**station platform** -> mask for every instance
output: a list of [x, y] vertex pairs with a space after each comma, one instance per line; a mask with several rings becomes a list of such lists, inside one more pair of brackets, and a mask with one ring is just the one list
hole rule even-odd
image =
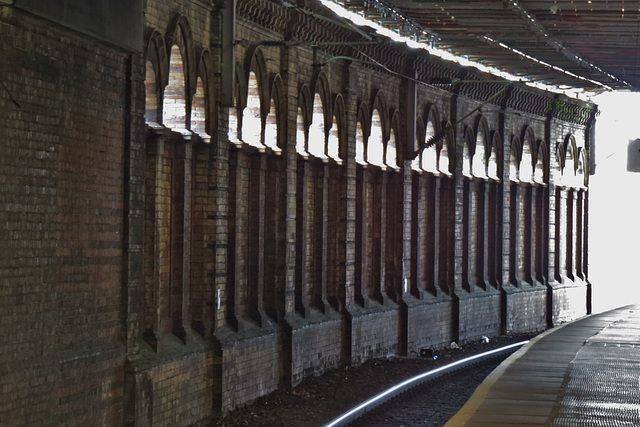
[[535, 338], [503, 362], [482, 384], [461, 410], [447, 423], [446, 427], [469, 426], [640, 426], [640, 305], [632, 305], [588, 316], [549, 330]]

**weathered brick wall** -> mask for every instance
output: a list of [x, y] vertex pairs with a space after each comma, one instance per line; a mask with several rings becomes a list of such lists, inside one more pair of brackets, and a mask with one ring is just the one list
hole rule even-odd
[[506, 302], [506, 323], [505, 327], [507, 333], [517, 333], [542, 331], [548, 327], [547, 312], [547, 289], [540, 287], [533, 287], [529, 288], [527, 284], [525, 289], [511, 289], [505, 294]]
[[[280, 361], [283, 349], [280, 338], [280, 334], [273, 332], [269, 334], [260, 331], [258, 336], [248, 335], [247, 339], [227, 343], [223, 338], [222, 364], [221, 393], [221, 407], [227, 411], [252, 401], [275, 390], [282, 385], [283, 378]], [[225, 335], [225, 337], [233, 337], [233, 334]]]
[[587, 286], [584, 284], [568, 284], [566, 285], [554, 285], [551, 300], [551, 321], [553, 326], [573, 320], [587, 314], [586, 308], [587, 294]]
[[343, 354], [343, 348], [344, 322], [340, 317], [318, 323], [307, 324], [293, 329], [291, 340], [291, 385], [294, 386], [298, 384], [305, 378], [319, 375], [344, 363]]
[[[547, 94], [517, 87], [485, 112], [472, 115], [438, 142], [442, 170], [410, 164], [430, 133], [458, 120], [496, 91], [491, 85], [420, 86], [401, 76], [410, 74], [424, 81], [459, 77], [461, 68], [389, 46], [365, 46], [358, 51], [342, 46], [266, 46], [264, 40], [348, 40], [359, 37], [348, 30], [265, 0], [238, 1], [235, 105], [231, 109], [220, 98], [230, 88], [222, 87], [221, 12], [201, 0], [146, 1], [146, 52], [128, 54], [15, 11], [2, 18], [0, 29], [8, 65], [1, 78], [23, 107], [14, 106], [4, 91], [0, 93], [0, 123], [6, 137], [0, 162], [3, 233], [0, 318], [7, 344], [0, 349], [0, 385], [9, 398], [0, 405], [0, 416], [9, 425], [55, 420], [59, 424], [198, 425], [281, 387], [287, 387], [342, 364], [356, 364], [392, 353], [410, 353], [509, 331], [530, 331], [585, 314], [586, 286], [574, 278], [586, 279], [584, 227], [587, 211], [585, 195], [569, 204], [557, 195], [579, 190], [561, 181], [569, 141], [584, 149], [586, 122], [546, 107]], [[529, 184], [510, 183], [511, 152], [520, 149], [529, 131], [544, 145], [549, 179], [535, 184], [543, 195], [535, 202]], [[479, 176], [463, 178], [462, 158], [469, 161], [481, 121], [499, 180], [488, 184]], [[394, 133], [400, 171], [356, 164], [356, 143], [386, 144]], [[298, 120], [305, 138], [319, 137], [321, 121], [339, 135], [338, 159], [326, 159], [328, 143], [310, 156], [300, 154]], [[153, 100], [160, 101], [168, 75], [172, 78], [165, 94], [187, 110], [164, 120]], [[260, 127], [231, 142], [230, 126], [243, 120], [251, 114]], [[197, 114], [190, 124], [192, 108], [206, 107], [208, 143]], [[265, 139], [267, 130], [278, 130], [277, 148]], [[340, 55], [357, 55], [366, 62], [335, 59]], [[406, 133], [416, 122], [418, 141]]]
[[470, 341], [479, 340], [484, 336], [489, 337], [499, 336], [502, 331], [501, 304], [501, 295], [495, 290], [488, 294], [480, 293], [480, 295], [468, 294], [463, 294], [459, 297], [458, 306], [458, 340], [462, 343]]
[[214, 384], [220, 380], [213, 371], [215, 357], [213, 351], [185, 352], [180, 343], [168, 344], [172, 348], [164, 350], [173, 353], [169, 359], [158, 364], [156, 355], [152, 352], [143, 352], [132, 358], [136, 363], [137, 369], [131, 380], [135, 382], [135, 415], [133, 419], [129, 419], [135, 426], [181, 426], [204, 425], [210, 423], [215, 412], [214, 397]]
[[375, 307], [378, 309], [371, 309], [367, 312], [359, 313], [354, 313], [352, 321], [351, 342], [351, 364], [358, 365], [372, 358], [385, 357], [390, 353], [397, 354], [399, 347], [399, 311], [396, 309], [385, 309]]
[[122, 371], [124, 351], [121, 317], [123, 144], [126, 99], [127, 55], [116, 49], [14, 9], [4, 9], [0, 29], [3, 63], [1, 79], [20, 106], [14, 105], [4, 90], [0, 91], [0, 123], [2, 146], [0, 157], [0, 242], [0, 333], [4, 337], [0, 352], [0, 388], [3, 398], [0, 407], [2, 425], [96, 425], [119, 424], [122, 414]]
[[407, 354], [419, 354], [420, 349], [427, 348], [435, 349], [444, 347], [457, 339], [454, 323], [454, 308], [453, 301], [446, 299], [435, 300], [435, 299], [424, 304], [409, 304], [407, 311]]

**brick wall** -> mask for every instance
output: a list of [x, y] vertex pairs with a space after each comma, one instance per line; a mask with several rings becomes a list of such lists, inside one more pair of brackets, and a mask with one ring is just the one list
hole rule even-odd
[[[343, 352], [344, 330], [344, 321], [338, 317], [331, 320], [303, 325], [294, 328], [291, 337], [291, 347], [292, 351], [291, 360], [291, 385], [295, 386], [305, 378], [319, 375], [330, 369], [334, 369], [345, 363]], [[298, 323], [290, 320], [293, 325]]]
[[122, 415], [122, 367], [124, 351], [121, 319], [123, 140], [125, 117], [127, 55], [117, 49], [73, 33], [14, 9], [4, 10], [0, 27], [3, 49], [2, 80], [20, 107], [13, 104], [4, 90], [0, 96], [0, 122], [2, 145], [0, 160], [0, 225], [0, 283], [0, 332], [4, 339], [0, 351], [0, 389], [3, 395], [0, 416], [4, 425], [40, 424], [95, 425], [118, 423]]
[[363, 312], [356, 312], [352, 314], [351, 337], [351, 364], [358, 365], [372, 358], [386, 357], [389, 353], [396, 354], [399, 348], [399, 324], [400, 320], [399, 315], [399, 310], [395, 309], [381, 308], [375, 307]]
[[[530, 89], [464, 121], [434, 147], [441, 164], [411, 166], [428, 135], [469, 112], [496, 89], [489, 85], [473, 91], [420, 86], [398, 75], [408, 73], [425, 80], [458, 76], [461, 70], [434, 57], [420, 57], [389, 46], [365, 46], [362, 51], [395, 72], [367, 64], [333, 59], [345, 53], [340, 46], [259, 46], [249, 43], [280, 39], [343, 40], [359, 37], [349, 30], [265, 0], [238, 1], [237, 33], [235, 82], [223, 83], [222, 14], [200, 0], [146, 1], [144, 52], [126, 53], [10, 8], [0, 25], [7, 66], [1, 77], [21, 105], [20, 109], [0, 90], [0, 123], [5, 141], [0, 159], [2, 245], [0, 323], [6, 343], [0, 350], [0, 388], [8, 397], [0, 406], [0, 416], [8, 426], [51, 421], [72, 425], [203, 425], [222, 413], [342, 364], [356, 364], [391, 353], [408, 354], [501, 333], [538, 330], [586, 312], [586, 191], [581, 184], [563, 182], [567, 166], [585, 149], [585, 123], [537, 108], [531, 99], [549, 96]], [[540, 142], [545, 179], [532, 185], [510, 180], [510, 162], [526, 137]], [[465, 148], [470, 162], [480, 123], [485, 123], [484, 144], [499, 175], [491, 179], [461, 175]], [[395, 165], [382, 166], [368, 143], [388, 149], [393, 133], [397, 151]], [[299, 147], [312, 140], [321, 142], [318, 151], [306, 156]], [[356, 163], [356, 143], [363, 144], [366, 155]], [[254, 129], [229, 129], [230, 125], [254, 122]], [[229, 89], [235, 92], [234, 106], [222, 99]], [[416, 123], [418, 141], [405, 131]], [[338, 137], [338, 156], [327, 147]], [[582, 194], [569, 201], [563, 194]], [[229, 140], [238, 131], [242, 140]]]
[[461, 293], [458, 302], [458, 339], [460, 343], [482, 339], [483, 336], [492, 337], [502, 334], [501, 299], [501, 294], [495, 290], [486, 293], [482, 292], [474, 294]]
[[506, 303], [506, 326], [506, 333], [523, 332], [532, 332], [545, 330], [548, 326], [547, 311], [547, 291], [544, 287], [538, 286], [531, 287], [527, 286], [519, 289], [515, 288], [508, 288], [505, 295]]
[[419, 354], [420, 349], [425, 348], [442, 348], [457, 339], [456, 336], [453, 315], [453, 302], [447, 298], [442, 298], [420, 303], [413, 301], [409, 301], [407, 309], [407, 354]]

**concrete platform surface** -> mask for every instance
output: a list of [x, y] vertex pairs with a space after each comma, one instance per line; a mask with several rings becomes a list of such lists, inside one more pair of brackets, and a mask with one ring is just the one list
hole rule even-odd
[[535, 338], [499, 366], [482, 384], [462, 409], [447, 423], [446, 427], [469, 426], [640, 426], [640, 305], [630, 305], [599, 314], [591, 315], [549, 330]]

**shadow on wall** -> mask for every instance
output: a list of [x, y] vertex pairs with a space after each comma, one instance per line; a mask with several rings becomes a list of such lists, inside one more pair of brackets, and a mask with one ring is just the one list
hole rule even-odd
[[615, 307], [640, 302], [640, 278], [637, 266], [640, 261], [640, 172], [640, 126], [635, 107], [640, 101], [640, 94], [632, 93], [605, 93], [594, 99], [601, 111], [596, 123], [596, 173], [590, 180], [589, 276], [593, 287], [593, 312], [599, 312]]

